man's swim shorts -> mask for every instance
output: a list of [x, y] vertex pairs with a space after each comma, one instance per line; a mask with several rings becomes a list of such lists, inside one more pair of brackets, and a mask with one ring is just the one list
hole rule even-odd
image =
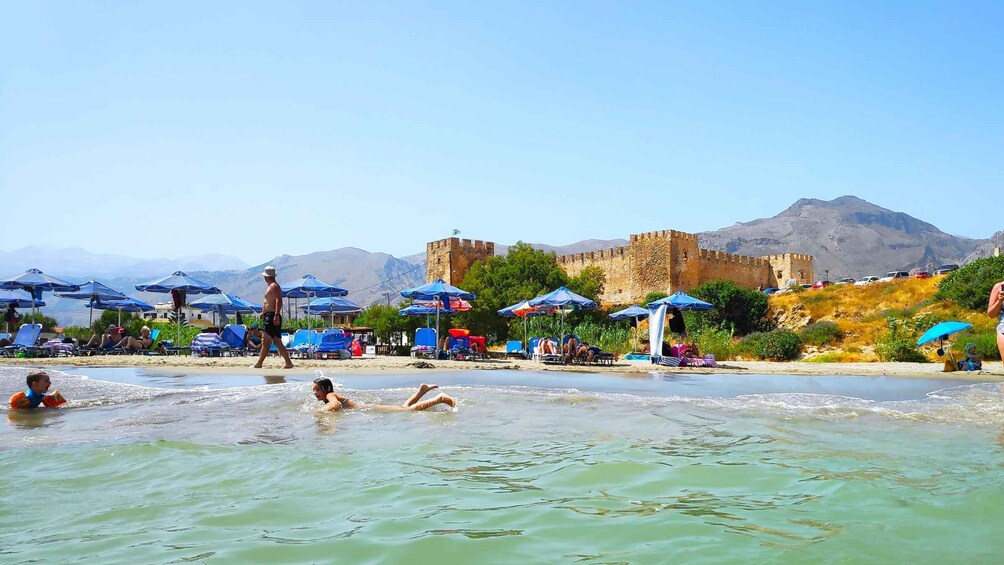
[[262, 321], [262, 331], [266, 334], [275, 339], [279, 339], [281, 335], [281, 327], [275, 324], [275, 312], [264, 312], [261, 317]]

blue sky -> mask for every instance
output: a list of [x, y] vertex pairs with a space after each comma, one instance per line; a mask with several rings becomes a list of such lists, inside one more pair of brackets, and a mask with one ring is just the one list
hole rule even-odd
[[848, 193], [932, 223], [952, 234], [985, 239], [1002, 227], [994, 202], [1004, 197], [1003, 4], [991, 2], [639, 2], [635, 3], [479, 2], [239, 2], [105, 3], [27, 2], [7, 4], [0, 27], [0, 193], [5, 203], [2, 251], [40, 243], [153, 258], [217, 252], [258, 264], [276, 256], [351, 246], [398, 255], [424, 251], [424, 244], [460, 228], [462, 237], [510, 243], [520, 240], [559, 245], [590, 238], [610, 239], [652, 229], [709, 230], [778, 213], [801, 197], [831, 199]]

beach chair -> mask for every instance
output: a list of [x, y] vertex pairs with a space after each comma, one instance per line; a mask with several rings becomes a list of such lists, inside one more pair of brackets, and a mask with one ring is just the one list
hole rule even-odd
[[436, 330], [432, 328], [419, 328], [416, 330], [415, 343], [410, 352], [412, 358], [418, 358], [420, 357], [431, 358], [435, 357], [437, 346], [437, 337]]
[[75, 345], [70, 341], [64, 341], [61, 339], [53, 339], [44, 343], [41, 347], [47, 350], [47, 355], [52, 357], [67, 356], [73, 356], [75, 353]]
[[192, 356], [211, 357], [218, 357], [223, 355], [229, 348], [220, 338], [220, 336], [214, 333], [199, 333], [193, 340], [190, 346]]
[[146, 348], [140, 349], [136, 349], [120, 348], [115, 346], [107, 347], [101, 352], [113, 355], [132, 354], [154, 355], [159, 353], [157, 351], [160, 346], [159, 337], [161, 334], [161, 330], [159, 328], [150, 330], [151, 345]]
[[470, 347], [470, 340], [469, 336], [454, 337], [450, 336], [448, 343], [448, 358], [455, 360], [471, 360], [474, 356], [474, 355]]
[[228, 324], [223, 329], [220, 337], [223, 342], [229, 346], [228, 353], [231, 355], [246, 355], [247, 351], [245, 343], [247, 328], [244, 324]]
[[36, 345], [39, 336], [42, 328], [41, 324], [22, 324], [19, 329], [14, 338], [12, 344], [3, 348], [3, 352], [4, 356], [11, 357], [15, 356], [19, 353], [24, 353], [24, 356], [34, 356], [42, 353]]
[[320, 334], [320, 341], [316, 349], [316, 354], [317, 358], [326, 359], [330, 358], [339, 359], [346, 359], [351, 358], [351, 354], [350, 350], [352, 342], [352, 336], [337, 328], [329, 328]]
[[518, 340], [510, 340], [506, 342], [506, 358], [514, 358], [527, 359], [527, 353], [523, 346], [522, 342]]
[[292, 339], [286, 347], [291, 356], [295, 356], [303, 358], [308, 358], [312, 357], [316, 344], [313, 342], [320, 339], [321, 333], [314, 330], [304, 329], [298, 329], [293, 335]]

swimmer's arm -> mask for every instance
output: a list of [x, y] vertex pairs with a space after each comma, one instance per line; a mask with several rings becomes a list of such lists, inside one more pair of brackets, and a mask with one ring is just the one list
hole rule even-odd
[[342, 404], [334, 393], [328, 393], [327, 398], [328, 402], [322, 407], [320, 411], [332, 411], [336, 412], [342, 410]]

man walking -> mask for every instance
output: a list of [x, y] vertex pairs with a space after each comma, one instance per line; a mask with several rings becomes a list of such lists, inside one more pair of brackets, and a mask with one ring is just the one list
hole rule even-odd
[[293, 367], [287, 350], [281, 340], [281, 326], [282, 290], [276, 279], [276, 269], [272, 266], [266, 266], [262, 274], [267, 287], [264, 295], [262, 312], [261, 316], [263, 339], [258, 360], [252, 368], [262, 368], [264, 361], [270, 350], [271, 344], [274, 342], [279, 353], [285, 361], [284, 368], [288, 369]]

